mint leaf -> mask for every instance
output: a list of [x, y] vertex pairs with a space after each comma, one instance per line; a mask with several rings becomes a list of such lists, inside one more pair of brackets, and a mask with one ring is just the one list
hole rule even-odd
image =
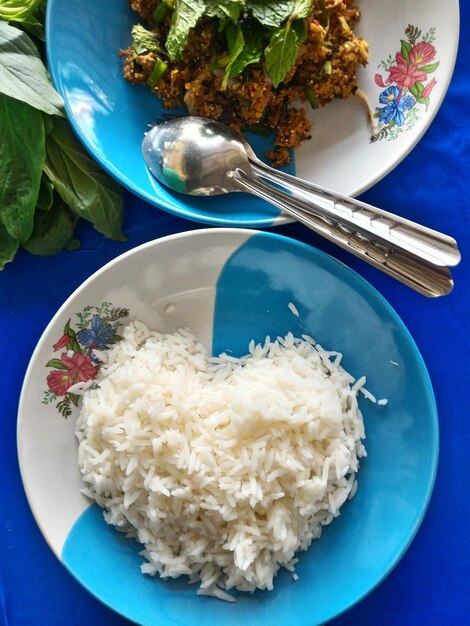
[[278, 28], [289, 18], [293, 11], [295, 3], [295, 0], [280, 0], [276, 2], [264, 0], [249, 0], [247, 7], [252, 13], [253, 17], [261, 24], [269, 28]]
[[292, 29], [297, 33], [298, 41], [299, 45], [303, 43], [307, 38], [308, 33], [307, 28], [306, 19], [298, 19], [292, 22]]
[[161, 52], [161, 48], [156, 34], [148, 30], [141, 25], [139, 24], [133, 26], [131, 33], [133, 41], [132, 47], [137, 55], [143, 54], [147, 52]]
[[234, 22], [238, 21], [241, 9], [244, 5], [244, 0], [209, 0], [206, 4], [205, 14], [209, 17], [217, 17], [223, 21], [229, 19]]
[[225, 31], [230, 59], [226, 67], [224, 79], [222, 83], [222, 89], [226, 89], [228, 79], [231, 75], [233, 65], [243, 50], [245, 45], [244, 37], [241, 28], [235, 24], [230, 22], [226, 27]]
[[294, 0], [292, 11], [291, 19], [306, 18], [311, 14], [313, 7], [313, 0]]
[[40, 112], [26, 104], [0, 94], [0, 220], [4, 225], [8, 233], [12, 238], [21, 242], [25, 241], [30, 237], [33, 227], [34, 214], [37, 200], [45, 157], [44, 145], [45, 137], [43, 120]]
[[121, 228], [123, 208], [121, 187], [112, 179], [87, 155], [66, 121], [56, 118], [54, 127], [46, 137], [46, 161], [44, 170], [60, 197], [70, 208], [74, 214], [91, 222], [99, 232], [113, 239], [121, 241], [126, 240], [121, 232]]
[[286, 27], [275, 32], [265, 50], [265, 58], [266, 72], [271, 81], [276, 89], [294, 65], [297, 57], [298, 47], [298, 37], [295, 31], [290, 28], [290, 24], [288, 21]]
[[230, 71], [229, 77], [231, 78], [239, 74], [250, 64], [256, 63], [260, 61], [262, 54], [262, 33], [257, 28], [248, 28], [243, 30], [244, 42], [244, 48], [233, 62]]
[[175, 0], [174, 10], [171, 21], [170, 28], [166, 41], [166, 46], [169, 56], [172, 60], [179, 59], [186, 44], [190, 32], [196, 25], [199, 19], [204, 13], [206, 8], [206, 4], [204, 0]]
[[56, 201], [52, 207], [47, 211], [37, 211], [35, 216], [34, 225], [34, 229], [31, 238], [22, 245], [28, 252], [38, 255], [54, 255], [66, 248], [69, 243], [73, 238], [76, 219], [62, 203]]
[[13, 260], [17, 251], [19, 247], [19, 242], [11, 237], [6, 230], [2, 223], [0, 221], [0, 270], [2, 270], [7, 263]]
[[24, 102], [35, 108], [52, 115], [65, 116], [62, 99], [52, 86], [48, 73], [33, 42], [26, 33], [0, 20], [0, 93]]

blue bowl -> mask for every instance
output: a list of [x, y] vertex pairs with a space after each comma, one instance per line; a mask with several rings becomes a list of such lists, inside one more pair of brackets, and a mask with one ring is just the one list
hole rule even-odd
[[[334, 617], [362, 599], [391, 571], [409, 546], [423, 518], [433, 489], [438, 457], [438, 421], [433, 391], [423, 359], [404, 324], [383, 297], [357, 274], [333, 258], [309, 246], [276, 234], [242, 229], [205, 229], [166, 237], [133, 249], [102, 268], [73, 294], [54, 317], [40, 341], [26, 375], [18, 419], [18, 444], [21, 472], [30, 505], [46, 540], [70, 572], [94, 595], [124, 616], [146, 626], [201, 626], [209, 619], [219, 626], [314, 626]], [[39, 404], [46, 378], [45, 363], [54, 356], [52, 345], [62, 336], [64, 325], [86, 306], [105, 302], [130, 309], [131, 314], [157, 330], [169, 331], [180, 325], [189, 327], [216, 354], [229, 350], [234, 354], [246, 353], [248, 342], [293, 332], [297, 336], [310, 333], [324, 348], [343, 351], [345, 369], [356, 377], [367, 374], [367, 388], [377, 396], [389, 398], [387, 407], [359, 399], [365, 422], [367, 458], [362, 459], [356, 495], [306, 552], [299, 554], [297, 583], [285, 569], [275, 579], [273, 592], [238, 593], [236, 605], [196, 595], [197, 585], [189, 587], [185, 580], [166, 581], [141, 575], [139, 548], [105, 523], [100, 510], [81, 496], [78, 469], [71, 467], [76, 454], [73, 417], [65, 422], [53, 404]], [[169, 302], [176, 302], [177, 321], [165, 312]], [[298, 308], [298, 318], [289, 307], [290, 301]]]

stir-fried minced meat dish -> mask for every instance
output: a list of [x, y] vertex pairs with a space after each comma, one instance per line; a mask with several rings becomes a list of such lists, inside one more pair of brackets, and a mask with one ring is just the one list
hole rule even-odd
[[130, 0], [130, 7], [140, 15], [141, 23], [133, 28], [133, 44], [121, 53], [124, 58], [123, 76], [132, 83], [148, 85], [169, 109], [185, 104], [189, 113], [223, 122], [240, 131], [248, 129], [263, 133], [271, 130], [275, 131], [274, 149], [267, 155], [275, 165], [289, 164], [290, 150], [310, 138], [311, 124], [304, 107], [318, 108], [335, 98], [349, 98], [357, 89], [357, 68], [368, 61], [368, 43], [361, 37], [355, 35], [354, 28], [361, 13], [351, 0], [291, 0], [291, 9], [285, 0], [280, 5], [279, 0], [224, 0], [218, 4], [210, 0], [193, 0], [190, 13], [185, 15], [189, 5], [178, 0]]

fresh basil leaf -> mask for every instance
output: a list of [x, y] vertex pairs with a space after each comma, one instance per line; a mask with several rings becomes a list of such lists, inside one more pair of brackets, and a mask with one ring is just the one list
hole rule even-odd
[[294, 65], [297, 57], [298, 47], [298, 38], [296, 33], [290, 26], [289, 22], [286, 27], [275, 32], [265, 50], [265, 56], [266, 72], [271, 81], [276, 89]]
[[45, 136], [43, 120], [40, 112], [26, 104], [0, 94], [0, 218], [11, 237], [21, 242], [25, 241], [31, 236], [35, 210], [45, 158]]
[[170, 28], [166, 41], [166, 48], [170, 58], [173, 60], [181, 58], [181, 55], [187, 42], [188, 36], [190, 32], [196, 25], [201, 16], [205, 13], [206, 5], [205, 0], [175, 0], [174, 10], [171, 21]]
[[143, 54], [149, 52], [156, 52], [160, 53], [162, 51], [156, 34], [148, 30], [138, 23], [132, 27], [131, 33], [133, 41], [132, 47], [137, 55]]
[[65, 116], [62, 99], [52, 86], [48, 73], [33, 42], [26, 33], [6, 23], [0, 21], [0, 93], [24, 102], [35, 108], [52, 115]]
[[40, 184], [38, 197], [36, 207], [41, 210], [46, 211], [50, 209], [52, 205], [54, 198], [54, 187], [50, 180], [49, 180], [44, 172], [43, 173]]
[[69, 243], [73, 238], [74, 230], [77, 219], [71, 213], [62, 203], [56, 201], [48, 211], [37, 211], [35, 216], [33, 233], [30, 239], [22, 245], [30, 253], [43, 256], [56, 254], [66, 248]]
[[0, 19], [9, 22], [17, 22], [21, 24], [22, 28], [41, 40], [45, 40], [44, 28], [42, 19], [44, 11], [45, 0], [0, 0]]
[[262, 33], [257, 28], [245, 28], [243, 31], [244, 43], [244, 48], [233, 62], [230, 71], [229, 77], [231, 78], [240, 74], [249, 65], [260, 61], [262, 54]]
[[7, 21], [26, 22], [37, 21], [34, 16], [35, 11], [39, 9], [44, 4], [44, 0], [1, 0], [0, 5], [0, 19]]
[[17, 251], [19, 247], [19, 242], [11, 237], [8, 233], [6, 229], [0, 221], [0, 270], [2, 270], [7, 263], [13, 260]]
[[222, 89], [226, 88], [228, 79], [231, 75], [233, 65], [243, 50], [245, 45], [244, 37], [240, 26], [233, 23], [229, 23], [226, 28], [225, 31], [230, 59], [226, 67], [224, 79], [222, 85]]
[[66, 121], [57, 118], [53, 128], [46, 138], [46, 161], [44, 170], [61, 198], [70, 208], [74, 214], [85, 219], [93, 224], [96, 230], [112, 239], [122, 241], [126, 240], [121, 231], [123, 207], [121, 187], [112, 179], [88, 156], [75, 136]]

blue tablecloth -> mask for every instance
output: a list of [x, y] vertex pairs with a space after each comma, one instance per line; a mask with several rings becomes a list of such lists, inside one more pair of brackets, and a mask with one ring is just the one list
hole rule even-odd
[[[448, 94], [432, 126], [412, 153], [385, 179], [364, 195], [362, 199], [457, 237], [464, 260], [454, 271], [455, 287], [453, 294], [437, 300], [428, 300], [316, 236], [297, 223], [278, 228], [280, 232], [315, 245], [347, 263], [366, 278], [388, 299], [407, 325], [423, 355], [434, 386], [439, 411], [441, 443], [439, 469], [431, 503], [421, 528], [408, 551], [389, 577], [363, 601], [333, 622], [337, 626], [470, 625], [470, 490], [467, 482], [470, 471], [469, 401], [470, 365], [470, 327], [468, 321], [470, 298], [470, 211], [467, 205], [470, 162], [470, 74], [468, 62], [470, 55], [470, 3], [466, 0], [461, 5], [461, 41], [456, 70]], [[124, 229], [129, 239], [125, 244], [106, 241], [85, 224], [80, 227], [81, 249], [45, 259], [23, 253], [0, 274], [0, 342], [2, 393], [0, 411], [0, 625], [11, 626], [78, 626], [85, 622], [90, 626], [122, 626], [129, 623], [88, 594], [65, 570], [48, 547], [31, 515], [20, 478], [16, 450], [16, 415], [22, 381], [34, 347], [55, 311], [83, 280], [115, 256], [146, 241], [171, 233], [198, 228], [198, 224], [173, 217], [127, 194]]]

